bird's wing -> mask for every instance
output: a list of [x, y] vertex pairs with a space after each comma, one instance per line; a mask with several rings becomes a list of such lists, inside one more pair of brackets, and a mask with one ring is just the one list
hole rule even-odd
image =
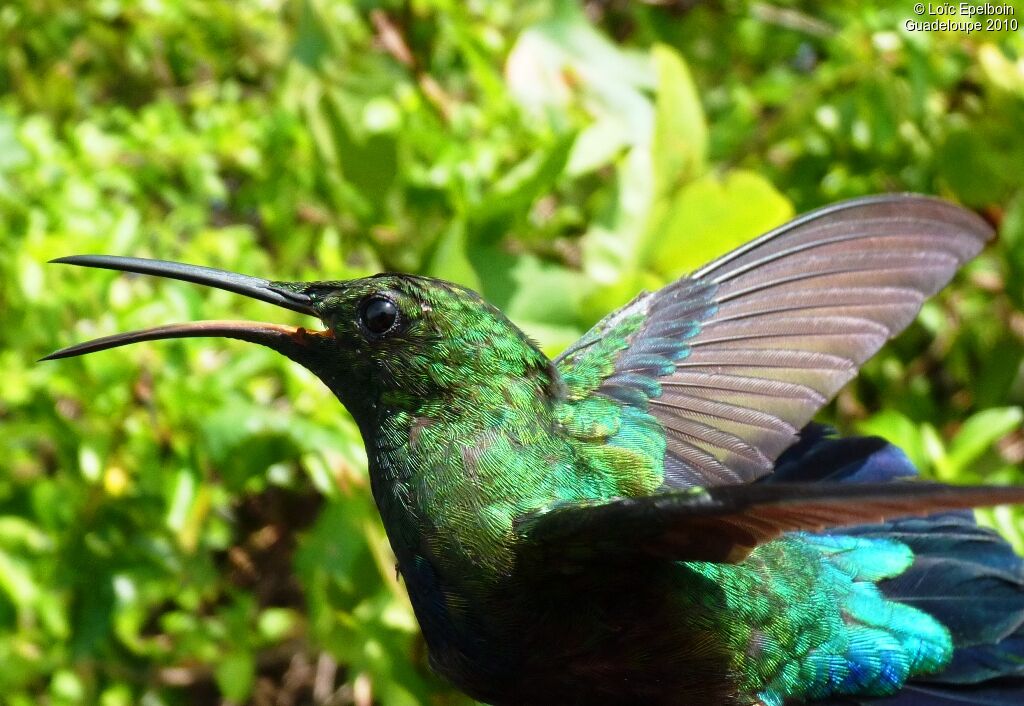
[[923, 301], [943, 287], [963, 263], [978, 253], [993, 231], [979, 216], [949, 203], [916, 195], [887, 195], [847, 201], [806, 214], [654, 293], [646, 293], [604, 319], [555, 360], [567, 393], [560, 413], [564, 429], [581, 440], [626, 445], [655, 433], [665, 438], [662, 490], [747, 483], [770, 472], [775, 458], [796, 439], [797, 431], [855, 374], [860, 365], [913, 320]]
[[526, 514], [516, 522], [520, 560], [550, 567], [574, 567], [595, 560], [604, 562], [649, 555], [681, 561], [739, 562], [758, 546], [791, 531], [821, 531], [830, 528], [874, 523], [889, 519], [971, 507], [1024, 502], [1024, 488], [980, 486], [951, 486], [937, 483], [893, 482], [885, 483], [793, 483], [730, 485], [590, 503], [567, 503]]

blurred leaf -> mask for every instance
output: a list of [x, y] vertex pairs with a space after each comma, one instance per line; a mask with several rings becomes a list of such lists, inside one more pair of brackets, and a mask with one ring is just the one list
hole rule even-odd
[[220, 662], [215, 671], [215, 675], [218, 686], [228, 700], [238, 703], [246, 701], [251, 693], [255, 677], [255, 662], [252, 654], [244, 651], [237, 651], [229, 654]]
[[999, 236], [1007, 255], [1006, 259], [1007, 269], [1006, 279], [1008, 295], [1018, 309], [1024, 309], [1024, 191], [1018, 191], [1014, 197], [1009, 203], [1000, 229]]
[[53, 543], [48, 535], [40, 528], [21, 517], [13, 516], [0, 516], [0, 546], [9, 548], [20, 547], [36, 552], [40, 552], [52, 548]]
[[1016, 94], [1024, 99], [1024, 59], [1018, 57], [1014, 63], [998, 46], [992, 43], [985, 43], [978, 49], [978, 56], [980, 65], [990, 82], [1001, 89]]
[[39, 586], [32, 576], [29, 563], [0, 550], [0, 587], [17, 607], [23, 610], [31, 609], [38, 598], [40, 590]]
[[505, 314], [537, 339], [545, 351], [556, 354], [575, 340], [583, 332], [576, 326], [581, 316], [582, 302], [589, 289], [587, 279], [579, 273], [539, 261], [535, 258], [523, 257], [516, 263], [512, 276], [515, 283], [513, 296], [501, 305]]
[[577, 102], [599, 122], [607, 121], [605, 132], [611, 140], [625, 144], [649, 144], [653, 115], [652, 106], [644, 91], [654, 87], [655, 78], [650, 66], [640, 53], [618, 47], [590, 25], [575, 3], [559, 2], [554, 17], [529, 27], [519, 35], [506, 63], [506, 77], [512, 95], [527, 109], [557, 125], [563, 121], [559, 114]]
[[359, 130], [359, 118], [362, 108], [357, 99], [339, 90], [327, 92], [321, 99], [318, 107], [329, 133], [330, 144], [323, 137], [317, 142], [322, 158], [360, 193], [369, 209], [380, 209], [396, 177], [397, 159], [397, 145], [394, 137], [387, 133]]
[[781, 224], [793, 214], [792, 204], [767, 181], [755, 173], [739, 170], [728, 173], [724, 178], [709, 176], [696, 180], [682, 189], [671, 203], [660, 226], [653, 227], [649, 233], [646, 260], [655, 271], [667, 278], [673, 278], [696, 269], [728, 251]]
[[656, 199], [667, 197], [679, 188], [701, 175], [706, 167], [708, 133], [698, 93], [686, 64], [678, 54], [668, 46], [658, 45], [652, 51], [658, 78], [658, 88], [652, 145], [651, 149], [655, 175], [654, 192]]
[[0, 177], [6, 172], [28, 164], [30, 160], [30, 155], [18, 140], [16, 132], [16, 123], [8, 116], [0, 112]]
[[466, 228], [465, 222], [461, 219], [454, 219], [447, 230], [438, 241], [437, 246], [427, 270], [432, 276], [457, 283], [475, 290], [482, 289], [479, 277], [473, 267], [467, 255]]
[[995, 442], [1012, 431], [1020, 429], [1024, 418], [1024, 410], [1018, 407], [989, 408], [967, 418], [949, 446], [948, 461], [954, 475], [970, 469], [970, 465], [975, 461]]
[[575, 136], [571, 134], [562, 135], [549, 149], [536, 152], [532, 155], [513, 167], [496, 182], [491, 187], [481, 203], [472, 209], [469, 214], [470, 222], [475, 224], [513, 214], [519, 215], [527, 213], [532, 204], [540, 197], [550, 191], [565, 170], [574, 141]]
[[296, 31], [293, 52], [295, 58], [312, 69], [317, 69], [322, 59], [327, 56], [330, 49], [330, 38], [321, 18], [317, 12], [311, 0], [300, 0], [297, 4], [299, 8], [299, 19]]
[[923, 468], [930, 468], [938, 480], [948, 482], [955, 478], [957, 468], [950, 463], [947, 449], [943, 439], [933, 425], [926, 423], [920, 425], [920, 432], [921, 446], [926, 457], [930, 463]]
[[280, 640], [292, 633], [300, 622], [299, 616], [292, 610], [280, 608], [272, 608], [262, 612], [259, 619], [259, 631], [262, 638], [274, 641]]

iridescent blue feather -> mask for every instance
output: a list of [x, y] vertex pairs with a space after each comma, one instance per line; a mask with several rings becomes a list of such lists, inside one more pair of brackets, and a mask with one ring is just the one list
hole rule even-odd
[[[970, 512], [950, 512], [926, 518], [911, 518], [835, 531], [836, 535], [899, 541], [914, 551], [914, 563], [898, 576], [878, 583], [885, 596], [929, 613], [950, 630], [954, 644], [953, 660], [938, 674], [916, 677], [896, 696], [872, 699], [848, 699], [825, 702], [833, 706], [861, 704], [876, 706], [965, 706], [1019, 706], [1024, 700], [1024, 560], [995, 532], [978, 526]], [[761, 483], [832, 481], [852, 483], [879, 482], [917, 475], [903, 451], [879, 438], [833, 438], [826, 427], [811, 424], [803, 430], [800, 442], [780, 457], [775, 473]]]

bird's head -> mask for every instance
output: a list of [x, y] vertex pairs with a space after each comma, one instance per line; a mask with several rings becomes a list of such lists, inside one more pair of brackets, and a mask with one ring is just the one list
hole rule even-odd
[[[442, 410], [477, 399], [480, 386], [502, 387], [502, 381], [516, 381], [506, 386], [544, 391], [553, 383], [550, 362], [512, 322], [472, 291], [441, 280], [401, 274], [384, 274], [349, 281], [279, 282], [198, 266], [148, 259], [88, 255], [59, 258], [55, 262], [166, 277], [222, 289], [318, 318], [323, 326], [313, 330], [288, 325], [227, 320], [173, 324], [109, 336], [65, 348], [47, 356], [44, 360], [76, 356], [143, 341], [191, 337], [227, 337], [265, 345], [301, 364], [318, 376], [350, 410], [361, 427], [375, 424], [380, 411], [417, 413], [424, 404]], [[507, 397], [511, 391], [502, 389], [498, 394]]]

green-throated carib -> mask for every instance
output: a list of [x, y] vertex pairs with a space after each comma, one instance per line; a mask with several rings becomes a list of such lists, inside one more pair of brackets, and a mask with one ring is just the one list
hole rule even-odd
[[319, 318], [322, 331], [229, 320], [170, 325], [72, 346], [49, 357], [67, 357], [145, 340], [192, 336], [225, 336], [267, 345], [312, 370], [355, 417], [367, 448], [372, 490], [436, 669], [468, 694], [492, 704], [684, 704], [777, 706], [802, 702], [899, 706], [1024, 703], [1024, 564], [997, 535], [976, 526], [964, 507], [1024, 502], [1024, 488], [958, 487], [913, 481], [914, 470], [901, 451], [876, 438], [837, 438], [810, 419], [882, 344], [909, 324], [925, 298], [940, 289], [990, 239], [990, 228], [976, 215], [933, 198], [897, 194], [849, 201], [807, 214], [608, 316], [553, 361], [499, 311], [462, 286], [424, 277], [388, 273], [353, 281], [277, 282], [188, 265], [122, 257], [76, 256], [58, 262], [170, 277], [236, 292]]

